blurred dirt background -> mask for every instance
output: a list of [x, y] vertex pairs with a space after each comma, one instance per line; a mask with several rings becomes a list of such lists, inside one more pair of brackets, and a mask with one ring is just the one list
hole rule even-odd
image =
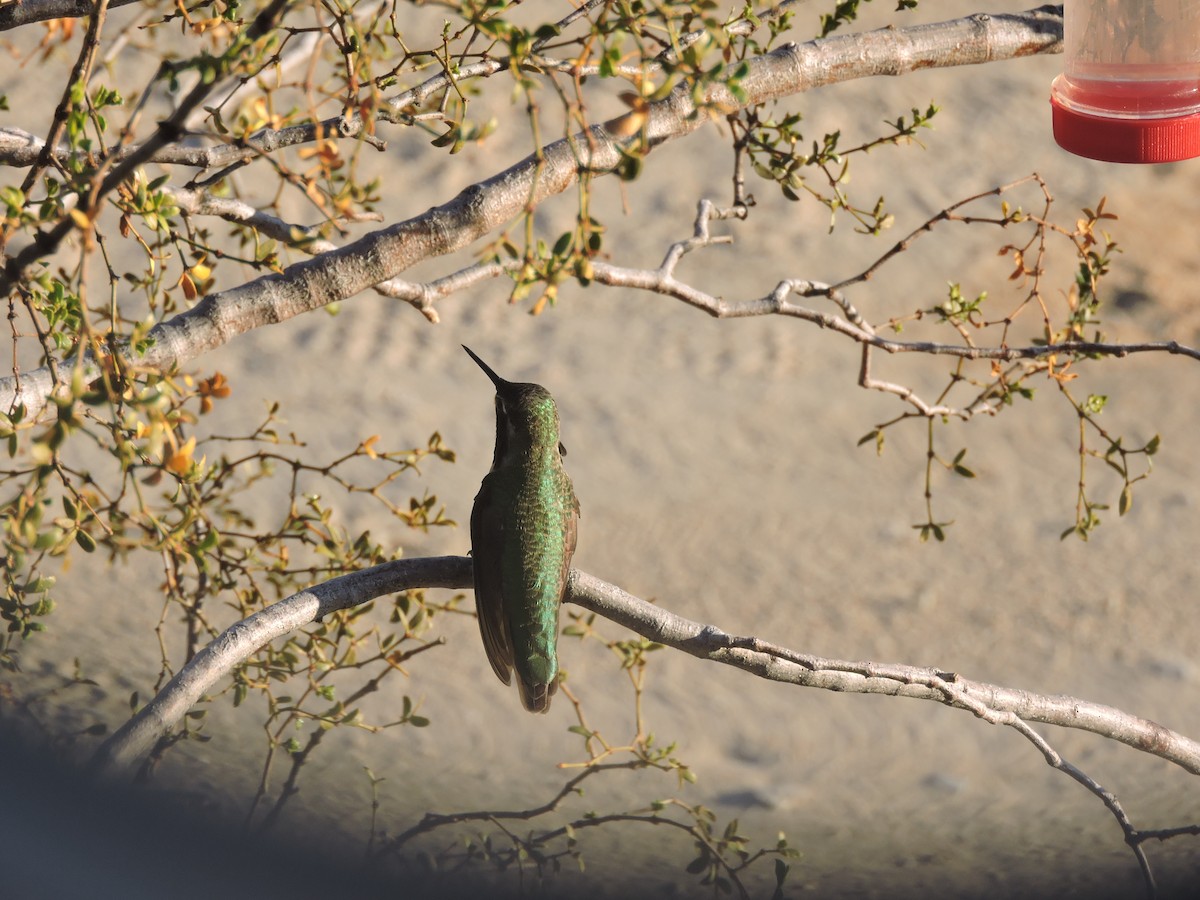
[[[539, 381], [559, 399], [570, 472], [583, 508], [576, 566], [691, 618], [823, 656], [934, 665], [985, 681], [1110, 704], [1200, 737], [1192, 563], [1200, 517], [1194, 486], [1200, 465], [1195, 362], [1160, 354], [1082, 365], [1076, 395], [1109, 394], [1102, 422], [1132, 446], [1162, 435], [1153, 476], [1138, 487], [1130, 515], [1117, 520], [1118, 481], [1093, 461], [1089, 487], [1113, 507], [1089, 543], [1058, 536], [1075, 518], [1077, 419], [1049, 383], [1037, 383], [1037, 401], [938, 432], [944, 455], [965, 446], [977, 479], [937, 478], [936, 516], [954, 521], [945, 543], [920, 544], [925, 426], [912, 422], [891, 432], [881, 458], [857, 439], [904, 408], [896, 398], [857, 389], [857, 346], [803, 322], [775, 319], [716, 321], [669, 299], [624, 290], [565, 288], [558, 306], [535, 318], [505, 304], [506, 286], [497, 283], [444, 300], [436, 327], [407, 307], [367, 293], [345, 303], [338, 317], [316, 313], [244, 336], [199, 362], [202, 373], [225, 372], [235, 393], [218, 408], [225, 433], [258, 420], [269, 397], [320, 457], [380, 433], [382, 446], [414, 446], [439, 429], [460, 459], [398, 489], [431, 489], [464, 526], [480, 479], [491, 463], [491, 389], [458, 345], [466, 342], [508, 379]], [[1096, 798], [1051, 768], [1018, 734], [928, 703], [797, 690], [664, 651], [652, 665], [644, 712], [651, 727], [700, 777], [681, 790], [665, 775], [618, 776], [568, 807], [574, 812], [632, 806], [675, 793], [741, 821], [743, 833], [770, 845], [781, 830], [801, 853], [789, 880], [791, 896], [1140, 896], [1139, 873], [1115, 823]], [[783, 277], [833, 281], [854, 273], [942, 207], [1036, 171], [1049, 183], [1061, 222], [1107, 195], [1121, 252], [1107, 285], [1103, 328], [1113, 340], [1196, 339], [1200, 163], [1122, 168], [1063, 153], [1051, 139], [1048, 93], [1060, 56], [838, 84], [791, 100], [813, 137], [840, 126], [847, 146], [885, 132], [882, 122], [935, 102], [943, 107], [919, 147], [883, 148], [855, 161], [849, 190], [863, 204], [884, 193], [897, 224], [879, 239], [852, 235], [848, 217], [827, 235], [828, 213], [815, 202], [789, 203], [768, 182], [750, 180], [758, 204], [748, 222], [713, 226], [736, 241], [689, 257], [679, 275], [729, 299], [763, 296]], [[561, 697], [547, 717], [528, 717], [488, 670], [472, 619], [457, 617], [443, 626], [450, 643], [389, 690], [419, 697], [433, 725], [372, 735], [340, 728], [311, 760], [282, 827], [290, 840], [356, 861], [370, 826], [370, 792], [363, 766], [383, 777], [380, 817], [393, 834], [427, 811], [512, 807], [546, 800], [565, 776], [555, 766], [581, 758], [571, 708]], [[148, 692], [158, 670], [158, 576], [151, 567], [99, 567], [90, 557], [65, 576], [49, 632], [28, 644], [11, 688], [24, 698], [51, 688], [76, 659], [101, 688], [68, 690], [37, 703], [38, 716], [58, 735], [125, 719], [130, 691]], [[596, 183], [608, 250], [618, 264], [655, 266], [670, 242], [689, 236], [698, 199], [728, 200], [731, 155], [717, 127], [655, 150], [636, 184]], [[1006, 302], [1005, 232], [950, 224], [925, 237], [849, 298], [873, 321], [942, 301], [948, 281]], [[238, 821], [258, 779], [262, 742], [259, 706], [220, 704], [208, 716], [209, 743], [179, 746], [160, 767], [155, 788]], [[585, 836], [586, 870], [550, 880], [551, 895], [696, 894], [689, 842], [646, 829]], [[1116, 793], [1139, 827], [1170, 827], [1200, 820], [1196, 780], [1163, 762], [1091, 736], [1041, 727], [1054, 746]], [[391, 134], [384, 165], [387, 221], [413, 216], [527, 153], [527, 135], [516, 115], [494, 140], [449, 162], [416, 133]], [[631, 734], [631, 694], [615, 663], [594, 643], [564, 642], [561, 661], [593, 724], [615, 741]], [[403, 544], [407, 556], [467, 552], [467, 528], [416, 535], [364, 505], [347, 505], [351, 525]], [[1199, 873], [1195, 839], [1148, 847], [1166, 893], [1184, 895]], [[951, 368], [945, 360], [878, 359], [877, 376], [936, 391]], [[923, 3], [910, 22], [1027, 8], [1026, 3]], [[400, 693], [383, 692], [365, 707], [369, 716], [394, 717]], [[470, 254], [425, 265], [409, 276], [434, 277], [470, 260]], [[805, 40], [824, 5], [811, 3], [794, 33]], [[1070, 259], [1048, 276], [1055, 295], [1071, 283]], [[548, 205], [546, 222], [573, 214], [571, 195]], [[891, 16], [884, 2], [861, 19], [863, 29]], [[1014, 201], [1038, 210], [1040, 193], [1025, 188]], [[770, 865], [752, 883], [769, 896]]]

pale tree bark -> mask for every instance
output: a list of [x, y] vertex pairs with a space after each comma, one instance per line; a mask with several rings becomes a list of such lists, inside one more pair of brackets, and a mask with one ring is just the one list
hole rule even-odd
[[[955, 672], [900, 664], [829, 659], [785, 648], [756, 637], [730, 635], [715, 625], [698, 623], [643, 600], [593, 576], [572, 569], [565, 600], [596, 613], [655, 642], [702, 659], [730, 666], [771, 681], [844, 693], [880, 694], [932, 701], [970, 713], [988, 723], [1013, 728], [1035, 746], [1049, 764], [1078, 782], [1100, 799], [1120, 825], [1152, 895], [1155, 882], [1142, 844], [1153, 838], [1191, 833], [1192, 826], [1162, 832], [1137, 830], [1114, 794], [1059, 754], [1029, 723], [1041, 723], [1091, 732], [1173, 763], [1191, 774], [1200, 776], [1200, 742], [1132, 713], [1070, 696], [1045, 694], [971, 680]], [[422, 587], [464, 589], [474, 584], [470, 557], [402, 559], [346, 575], [301, 591], [229, 627], [189, 661], [164, 688], [103, 744], [93, 758], [93, 771], [105, 777], [118, 777], [147, 753], [219, 682], [263, 646], [329, 614], [390, 594]]]
[[[948, 671], [896, 664], [834, 660], [790, 650], [754, 637], [735, 637], [712, 625], [697, 623], [634, 596], [595, 577], [573, 569], [566, 599], [652, 640], [697, 657], [735, 667], [771, 681], [840, 692], [895, 695], [938, 702], [970, 712], [994, 724], [1010, 724], [1007, 716], [1093, 732], [1172, 762], [1193, 774], [1200, 774], [1200, 744], [1151, 721], [1105, 706], [1071, 697], [1046, 695], [974, 681]], [[150, 749], [215, 684], [261, 647], [337, 610], [351, 608], [381, 596], [418, 588], [468, 589], [473, 585], [470, 557], [438, 557], [399, 560], [336, 578], [291, 596], [230, 627], [189, 662], [156, 697], [104, 743], [95, 759], [101, 769], [128, 765]]]
[[[38, 22], [61, 18], [76, 18], [89, 15], [95, 7], [93, 0], [16, 0], [0, 6], [0, 32]], [[141, 0], [109, 0], [108, 8], [113, 9], [139, 2]]]
[[[399, 275], [418, 262], [457, 251], [577, 183], [582, 172], [605, 175], [621, 163], [621, 144], [641, 137], [616, 138], [606, 126], [594, 126], [586, 132], [552, 142], [510, 168], [463, 190], [457, 197], [418, 216], [377, 231], [343, 247], [290, 266], [282, 274], [266, 276], [240, 286], [204, 297], [195, 307], [155, 326], [149, 336], [154, 343], [133, 364], [160, 371], [171, 371], [246, 332], [343, 300]], [[800, 44], [790, 43], [750, 61], [740, 100], [721, 82], [708, 87], [702, 106], [722, 114], [838, 82], [881, 75], [900, 75], [922, 68], [971, 65], [1061, 51], [1061, 7], [1046, 6], [1015, 15], [979, 14], [935, 24], [832, 37]], [[707, 121], [707, 113], [697, 109], [689, 87], [682, 86], [650, 106], [643, 132], [650, 147], [692, 134]], [[0, 409], [24, 405], [28, 417], [42, 412], [57, 387], [50, 367], [0, 379]], [[12, 257], [2, 279], [9, 285], [36, 256], [30, 246]], [[90, 357], [85, 364], [84, 378], [93, 377], [98, 371]]]

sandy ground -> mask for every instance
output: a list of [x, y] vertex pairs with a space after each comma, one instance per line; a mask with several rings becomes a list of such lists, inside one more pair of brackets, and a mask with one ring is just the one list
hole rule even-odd
[[[458, 345], [467, 342], [508, 379], [540, 381], [558, 397], [570, 470], [583, 510], [577, 566], [694, 619], [824, 656], [943, 666], [977, 679], [1107, 703], [1200, 736], [1191, 569], [1198, 522], [1194, 363], [1161, 355], [1084, 367], [1078, 393], [1111, 394], [1103, 422], [1135, 444], [1161, 433], [1162, 449], [1127, 518], [1110, 513], [1089, 544], [1057, 537], [1073, 520], [1078, 461], [1074, 415], [1046, 384], [1034, 403], [940, 432], [939, 449], [966, 447], [978, 479], [937, 481], [938, 517], [955, 521], [946, 543], [919, 544], [911, 525], [922, 518], [923, 425], [896, 429], [881, 459], [855, 442], [876, 424], [903, 410], [898, 399], [856, 388], [858, 352], [847, 340], [794, 320], [715, 321], [668, 299], [612, 289], [566, 289], [560, 305], [535, 319], [505, 305], [500, 284], [446, 299], [436, 328], [405, 306], [364, 294], [333, 318], [318, 313], [243, 337], [200, 364], [229, 376], [235, 395], [221, 407], [223, 429], [258, 418], [269, 396], [320, 456], [377, 432], [389, 446], [419, 443], [436, 428], [459, 453], [458, 465], [429, 467], [426, 482], [463, 523], [492, 451], [491, 391]], [[1018, 735], [932, 704], [796, 690], [666, 651], [655, 658], [645, 702], [648, 723], [700, 776], [679, 795], [739, 821], [755, 842], [772, 843], [781, 829], [801, 852], [789, 882], [793, 896], [1139, 896], [1134, 859], [1098, 800], [1055, 771]], [[864, 203], [885, 192], [898, 223], [880, 240], [824, 231], [828, 215], [814, 203], [788, 204], [763, 182], [751, 185], [760, 202], [748, 224], [719, 226], [737, 242], [696, 255], [680, 274], [726, 298], [761, 296], [782, 276], [831, 281], [853, 273], [929, 215], [959, 198], [1038, 171], [1052, 187], [1060, 217], [1107, 194], [1122, 248], [1108, 291], [1123, 302], [1104, 319], [1111, 337], [1197, 339], [1194, 223], [1200, 196], [1200, 162], [1144, 169], [1091, 163], [1059, 151], [1050, 136], [1047, 90], [1061, 60], [1046, 58], [840, 85], [793, 100], [814, 129], [843, 121], [846, 143], [876, 136], [880, 122], [934, 101], [945, 106], [920, 148], [885, 149], [857, 162], [851, 187]], [[446, 623], [450, 646], [366, 707], [386, 718], [404, 692], [422, 700], [431, 728], [332, 735], [308, 769], [283, 827], [338, 854], [361, 850], [371, 814], [364, 765], [383, 778], [381, 816], [393, 833], [424, 812], [539, 803], [562, 779], [557, 763], [580, 759], [570, 706], [558, 701], [547, 718], [528, 717], [488, 671], [471, 619]], [[76, 657], [103, 688], [65, 693], [38, 708], [59, 731], [125, 718], [130, 690], [148, 691], [157, 669], [155, 576], [133, 568], [91, 572], [84, 563], [70, 573], [50, 632], [26, 647], [18, 692], [41, 690]], [[729, 156], [715, 127], [654, 152], [623, 213], [616, 183], [596, 186], [615, 262], [654, 266], [668, 243], [689, 233], [697, 199], [728, 197]], [[931, 234], [850, 299], [877, 320], [942, 300], [947, 280], [1005, 297], [1002, 234], [957, 226]], [[1200, 805], [1195, 782], [1168, 764], [1088, 735], [1041, 729], [1059, 750], [1115, 791], [1139, 827], [1195, 823]], [[158, 784], [236, 816], [257, 779], [262, 736], [253, 706], [210, 713], [211, 743], [186, 745], [166, 758]], [[554, 893], [695, 893], [686, 840], [633, 832], [586, 837], [587, 873], [552, 880]], [[411, 216], [519, 157], [519, 130], [449, 166], [415, 137], [398, 136], [388, 150], [388, 220]], [[565, 643], [562, 662], [596, 726], [618, 740], [631, 731], [629, 688], [598, 644]], [[468, 550], [466, 528], [421, 536], [358, 506], [353, 520], [417, 556]], [[678, 790], [668, 776], [618, 776], [570, 810], [626, 808]], [[1183, 894], [1199, 873], [1194, 838], [1148, 849], [1166, 893]], [[879, 375], [935, 389], [949, 366], [936, 360], [879, 360]], [[929, 21], [977, 9], [977, 4], [938, 2], [919, 15]], [[1118, 485], [1094, 465], [1092, 490], [1115, 506]], [[418, 274], [439, 275], [452, 267], [441, 260]], [[753, 885], [769, 895], [769, 865]], [[569, 196], [546, 215], [570, 215]]]

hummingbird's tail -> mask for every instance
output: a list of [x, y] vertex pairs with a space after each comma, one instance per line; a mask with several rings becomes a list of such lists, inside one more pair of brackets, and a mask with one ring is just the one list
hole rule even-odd
[[551, 698], [557, 690], [557, 678], [548, 684], [544, 683], [529, 683], [518, 677], [518, 688], [523, 705], [528, 711], [538, 713], [546, 713], [549, 708]]

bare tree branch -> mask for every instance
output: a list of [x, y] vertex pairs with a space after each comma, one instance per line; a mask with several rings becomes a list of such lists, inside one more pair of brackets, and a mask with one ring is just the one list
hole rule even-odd
[[[705, 199], [699, 202], [692, 237], [672, 244], [657, 269], [637, 269], [597, 260], [592, 262], [592, 280], [603, 285], [648, 291], [677, 299], [716, 318], [741, 318], [774, 315], [803, 320], [851, 339], [864, 347], [859, 383], [864, 388], [890, 393], [913, 406], [922, 417], [947, 416], [965, 419], [996, 411], [1002, 399], [983, 393], [963, 408], [925, 401], [909, 387], [873, 378], [871, 349], [894, 353], [916, 353], [972, 360], [986, 359], [1004, 362], [1048, 359], [1056, 356], [1089, 355], [1123, 358], [1133, 354], [1159, 352], [1185, 356], [1200, 361], [1200, 350], [1171, 340], [1131, 343], [1072, 341], [1022, 346], [987, 346], [904, 340], [882, 337], [845, 297], [843, 289], [870, 279], [881, 266], [908, 247], [917, 237], [930, 231], [936, 222], [949, 220], [951, 211], [979, 198], [1002, 193], [1021, 181], [965, 199], [931, 217], [862, 272], [835, 284], [794, 278], [781, 280], [769, 294], [755, 299], [736, 301], [716, 296], [678, 279], [674, 271], [684, 256], [696, 250], [733, 241], [729, 235], [711, 235], [709, 222], [745, 216], [745, 207], [722, 209]], [[842, 317], [790, 301], [792, 296], [828, 299], [842, 309]]]
[[[89, 15], [94, 11], [96, 4], [91, 0], [15, 0], [0, 6], [0, 32], [6, 31], [28, 24], [60, 18], [77, 18]], [[106, 7], [113, 9], [139, 2], [143, 0], [110, 0]]]
[[[507, 170], [465, 189], [458, 197], [419, 216], [371, 234], [341, 249], [291, 266], [281, 275], [273, 275], [209, 296], [192, 309], [156, 326], [150, 335], [154, 345], [133, 364], [167, 372], [255, 327], [278, 322], [354, 295], [394, 276], [420, 261], [458, 250], [578, 182], [581, 172], [609, 173], [622, 161], [622, 143], [600, 125], [583, 133], [556, 141]], [[710, 85], [699, 109], [686, 84], [650, 106], [643, 134], [649, 147], [690, 134], [708, 120], [706, 110], [727, 112], [833, 83], [880, 74], [898, 75], [918, 68], [974, 64], [1061, 50], [1061, 7], [1044, 7], [1015, 15], [976, 15], [941, 23], [836, 37], [785, 46], [751, 61], [737, 98], [723, 82]], [[43, 410], [56, 385], [48, 368], [0, 380], [0, 408], [10, 409], [22, 403], [30, 416]], [[8, 262], [10, 277], [39, 255], [34, 246]]]
[[1090, 731], [1173, 762], [1193, 774], [1200, 774], [1200, 743], [1147, 720], [1106, 706], [1059, 695], [1043, 695], [965, 679], [955, 673], [903, 665], [833, 660], [792, 651], [752, 637], [732, 637], [713, 626], [696, 623], [641, 600], [590, 575], [573, 570], [567, 599], [651, 639], [693, 655], [736, 667], [769, 680], [829, 690], [885, 694], [931, 700], [967, 710], [994, 724], [1005, 724], [1004, 717], [1012, 713], [1022, 719]]
[[[652, 640], [694, 656], [738, 668], [768, 680], [834, 691], [902, 696], [934, 701], [969, 712], [993, 724], [1013, 725], [1014, 718], [1094, 732], [1174, 763], [1192, 774], [1200, 774], [1200, 743], [1146, 719], [1074, 697], [1044, 695], [966, 679], [956, 673], [898, 664], [834, 660], [797, 652], [753, 637], [735, 637], [714, 626], [697, 623], [649, 603], [595, 577], [572, 570], [566, 600], [601, 615]], [[221, 679], [260, 647], [336, 610], [355, 606], [381, 596], [421, 587], [464, 589], [473, 584], [469, 557], [440, 557], [399, 560], [336, 578], [286, 598], [236, 624], [196, 655], [148, 705], [108, 740], [97, 754], [96, 765], [102, 768], [126, 766], [143, 753]]]
[[[177, 139], [188, 116], [208, 95], [211, 85], [201, 82], [188, 92], [170, 116], [160, 121], [153, 137], [139, 145], [136, 150], [123, 158], [111, 157], [101, 164], [94, 176], [86, 204], [77, 207], [91, 217], [96, 214], [100, 201], [135, 172], [139, 166], [150, 159], [158, 149]], [[5, 293], [21, 283], [35, 264], [54, 253], [63, 240], [79, 226], [69, 215], [48, 231], [35, 233], [34, 238], [25, 248], [9, 256], [0, 272], [0, 293]], [[251, 42], [269, 32], [288, 5], [288, 0], [272, 0], [244, 30], [243, 36]]]
[[72, 103], [72, 93], [77, 83], [86, 83], [90, 79], [94, 60], [99, 48], [99, 41], [109, 5], [108, 0], [98, 0], [89, 17], [88, 30], [84, 37], [81, 49], [54, 114], [48, 138], [42, 141], [41, 153], [26, 176], [20, 188], [23, 193], [28, 194], [40, 175], [51, 162], [52, 150], [64, 131]]
[[99, 770], [130, 765], [153, 746], [217, 681], [267, 643], [335, 611], [355, 606], [381, 596], [421, 587], [461, 588], [472, 583], [470, 558], [444, 557], [399, 560], [345, 575], [293, 595], [231, 626], [190, 660], [149, 704], [104, 743], [92, 763]]
[[[278, 217], [261, 211], [246, 202], [230, 198], [214, 197], [206, 191], [180, 189], [168, 191], [182, 212], [197, 216], [213, 215], [234, 223], [248, 226], [282, 243], [299, 248], [313, 255], [338, 249], [336, 244], [319, 236], [318, 228], [287, 222]], [[439, 323], [439, 317], [434, 305], [440, 299], [481, 282], [511, 272], [520, 266], [517, 261], [502, 262], [480, 262], [429, 282], [414, 283], [396, 277], [374, 285], [372, 289], [378, 294], [410, 303], [432, 323]]]
[[[315, 121], [278, 128], [264, 127], [247, 136], [206, 146], [167, 145], [153, 153], [148, 161], [163, 165], [182, 165], [206, 170], [227, 168], [282, 149], [332, 137], [346, 139], [361, 138], [382, 151], [385, 143], [364, 131], [366, 120], [355, 111]], [[423, 120], [439, 120], [445, 117], [440, 112], [414, 113], [432, 96], [451, 87], [451, 77], [443, 71], [385, 101], [379, 111], [378, 120], [407, 126]], [[61, 161], [73, 153], [60, 144], [53, 153], [46, 153], [44, 140], [16, 128], [4, 128], [0, 130], [0, 162], [17, 168], [34, 164], [42, 153]], [[320, 32], [306, 32], [291, 40], [276, 65], [277, 78], [298, 65], [307, 64], [321, 42]], [[474, 78], [484, 78], [509, 69], [511, 57], [496, 57], [456, 67], [453, 79], [455, 83]], [[253, 89], [254, 81], [237, 77], [212, 88], [210, 108], [220, 108], [239, 101]], [[583, 76], [598, 74], [599, 65], [583, 66], [542, 56], [536, 52], [547, 42], [542, 39], [531, 47], [540, 68]], [[194, 108], [182, 126], [185, 131], [197, 133], [209, 113]], [[598, 0], [591, 0], [556, 23], [561, 30], [598, 5]], [[616, 73], [629, 79], [642, 78], [649, 70], [639, 66], [616, 66]], [[372, 16], [382, 3], [354, 7], [356, 20]], [[138, 144], [118, 148], [115, 155], [118, 162], [140, 149]], [[741, 20], [730, 32], [746, 33], [750, 23]], [[692, 32], [697, 38], [703, 31]]]
[[[647, 602], [593, 576], [572, 569], [565, 599], [659, 643], [701, 658], [737, 668], [767, 680], [845, 693], [885, 694], [933, 701], [968, 712], [989, 723], [1014, 728], [1035, 746], [1051, 766], [1067, 774], [1097, 796], [1119, 823], [1153, 897], [1155, 883], [1142, 844], [1151, 837], [1192, 833], [1190, 826], [1165, 832], [1138, 832], [1114, 795], [1059, 754], [1029, 723], [1036, 722], [1089, 731], [1167, 760], [1194, 774], [1200, 774], [1200, 743], [1149, 720], [1117, 709], [1064, 695], [1045, 695], [967, 679], [957, 673], [899, 664], [836, 660], [805, 654], [757, 638], [733, 636], [712, 625], [698, 623]], [[159, 694], [103, 744], [92, 760], [93, 772], [111, 776], [129, 768], [165, 736], [207, 692], [264, 645], [338, 610], [359, 605], [381, 596], [421, 587], [468, 588], [474, 581], [469, 557], [401, 559], [333, 579], [286, 598], [231, 626], [190, 660]]]
[[1039, 749], [1050, 766], [1064, 773], [1082, 785], [1102, 801], [1121, 827], [1127, 843], [1134, 854], [1151, 899], [1156, 895], [1157, 885], [1142, 843], [1146, 840], [1139, 833], [1115, 796], [1083, 771], [1063, 758], [1042, 736], [1038, 734], [1023, 721], [1014, 717], [1014, 721], [1005, 723], [1013, 727]]

